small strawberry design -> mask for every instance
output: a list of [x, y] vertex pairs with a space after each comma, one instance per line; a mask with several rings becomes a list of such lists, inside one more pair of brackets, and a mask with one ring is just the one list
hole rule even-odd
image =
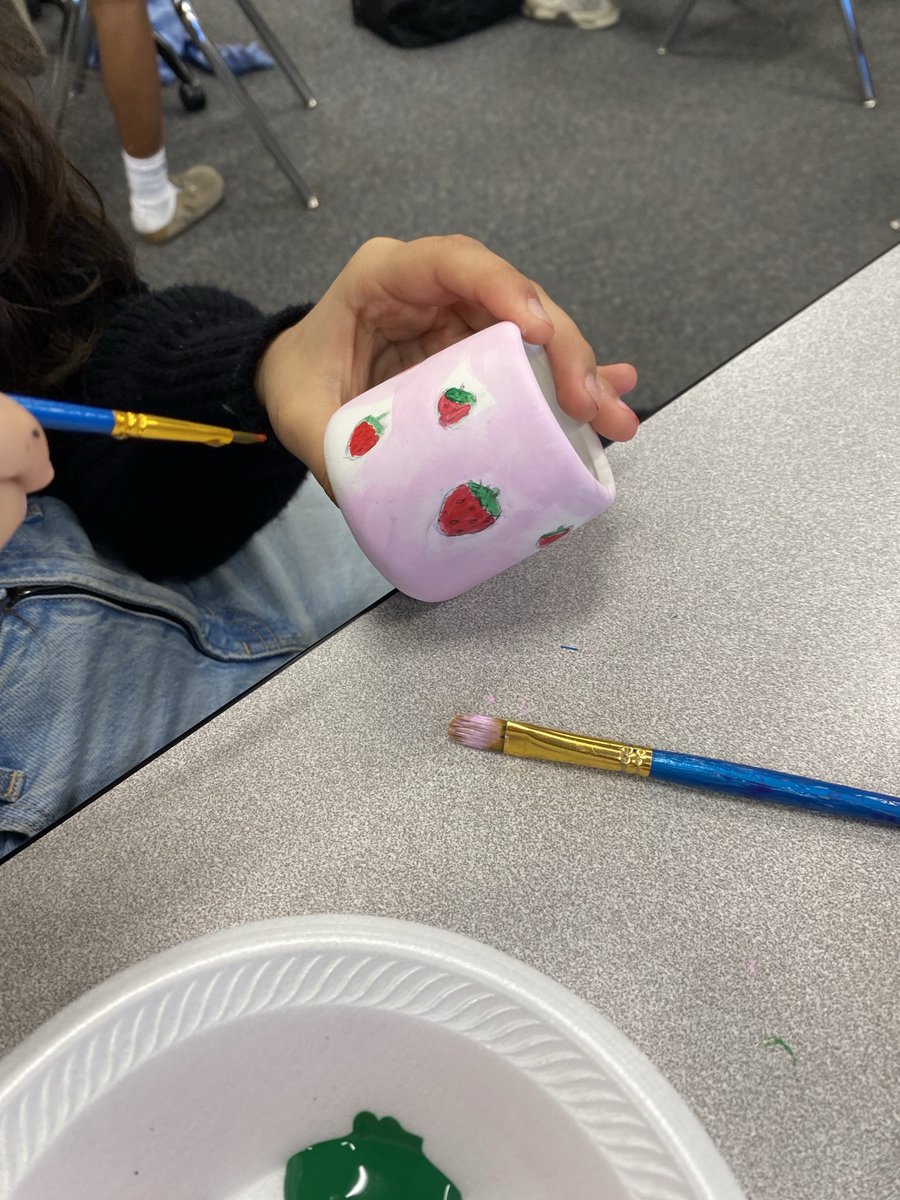
[[538, 548], [543, 548], [559, 540], [571, 531], [573, 527], [572, 525], [564, 525], [550, 532], [546, 533], [539, 538], [537, 544]]
[[353, 430], [348, 442], [347, 451], [348, 456], [352, 458], [358, 458], [369, 452], [377, 443], [385, 430], [384, 423], [387, 413], [383, 413], [380, 417], [368, 416], [358, 423]]
[[470, 481], [458, 486], [445, 497], [438, 518], [438, 526], [441, 532], [447, 536], [457, 536], [479, 532], [493, 525], [502, 512], [497, 500], [499, 489], [489, 487], [481, 483]]
[[457, 424], [466, 416], [477, 401], [474, 394], [459, 387], [450, 387], [443, 392], [438, 401], [439, 425], [445, 428]]

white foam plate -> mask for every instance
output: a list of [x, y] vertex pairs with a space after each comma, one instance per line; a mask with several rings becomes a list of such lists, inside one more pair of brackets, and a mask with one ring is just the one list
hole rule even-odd
[[315, 916], [278, 920], [226, 930], [174, 948], [118, 974], [60, 1012], [0, 1064], [0, 1197], [4, 1200], [281, 1200], [284, 1164], [299, 1148], [350, 1132], [353, 1115], [363, 1109], [394, 1117], [424, 1140], [424, 1152], [460, 1189], [464, 1200], [557, 1200], [563, 1196], [607, 1200], [741, 1200], [743, 1194], [700, 1123], [649, 1061], [594, 1009], [538, 972], [484, 945], [444, 931], [398, 921], [352, 916]]

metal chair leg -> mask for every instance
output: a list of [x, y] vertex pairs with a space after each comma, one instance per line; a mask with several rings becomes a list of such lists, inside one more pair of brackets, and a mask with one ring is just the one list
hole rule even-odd
[[188, 85], [195, 85], [194, 73], [167, 41], [158, 34], [154, 33], [154, 41], [157, 53], [179, 82]]
[[91, 44], [95, 31], [93, 19], [89, 6], [85, 0], [80, 0], [82, 11], [73, 40], [72, 53], [74, 64], [72, 84], [70, 95], [83, 95], [85, 90], [87, 73]]
[[852, 0], [838, 0], [850, 43], [851, 51], [855, 61], [863, 93], [863, 107], [871, 108], [875, 107], [876, 103], [870, 71], [857, 24]]
[[178, 81], [178, 91], [183, 108], [188, 112], [200, 111], [206, 107], [206, 96], [203, 88], [197, 81], [191, 68], [164, 37], [154, 30], [154, 40], [158, 57], [163, 61]]
[[219, 51], [203, 30], [189, 0], [173, 0], [174, 7], [186, 31], [196, 46], [206, 57], [213, 71], [239, 106], [259, 137], [291, 184], [309, 209], [318, 208], [318, 199], [299, 174], [271, 129], [262, 111], [226, 64]]
[[[863, 92], [863, 103], [865, 108], [872, 108], [876, 105], [871, 76], [857, 23], [852, 0], [838, 0]], [[694, 5], [695, 0], [683, 0], [665, 35], [662, 43], [657, 49], [658, 54], [665, 55], [677, 36]]]
[[46, 115], [48, 122], [58, 134], [62, 128], [69, 97], [84, 90], [85, 69], [92, 28], [92, 24], [86, 0], [66, 0], [61, 5], [63, 20], [60, 52], [54, 61], [49, 87], [50, 99]]
[[676, 38], [694, 5], [695, 0], [683, 0], [675, 16], [668, 27], [662, 43], [657, 49], [658, 55], [665, 55]]
[[297, 94], [309, 109], [315, 108], [318, 103], [309, 86], [284, 48], [268, 24], [256, 8], [252, 0], [235, 0], [285, 75]]

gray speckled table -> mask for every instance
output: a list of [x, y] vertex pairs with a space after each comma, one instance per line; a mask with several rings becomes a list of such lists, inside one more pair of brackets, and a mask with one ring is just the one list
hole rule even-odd
[[[465, 751], [446, 740], [446, 720], [457, 711], [486, 711], [795, 771], [900, 793], [900, 247], [739, 356], [650, 421], [633, 444], [611, 451], [620, 500], [606, 517], [474, 592], [436, 608], [393, 596], [0, 868], [0, 1049], [4, 1050], [84, 990], [138, 959], [214, 928], [284, 914], [340, 910], [409, 918], [466, 933], [524, 959], [592, 1002], [642, 1048], [693, 1106], [754, 1200], [896, 1200], [900, 1195], [900, 934], [900, 831], [570, 768]], [[763, 1047], [768, 1036], [784, 1038], [797, 1057]]]

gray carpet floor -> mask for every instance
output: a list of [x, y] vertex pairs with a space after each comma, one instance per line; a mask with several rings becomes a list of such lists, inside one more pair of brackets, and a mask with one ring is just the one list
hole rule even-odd
[[[174, 87], [164, 94], [170, 169], [208, 160], [227, 177], [226, 202], [214, 216], [169, 246], [139, 248], [140, 270], [153, 285], [206, 281], [236, 291], [268, 310], [319, 295], [361, 241], [378, 233], [402, 238], [456, 230], [478, 237], [536, 279], [575, 316], [602, 361], [631, 360], [641, 372], [635, 407], [647, 415], [897, 242], [889, 220], [900, 215], [900, 13], [895, 0], [856, 0], [879, 102], [865, 110], [836, 0], [699, 0], [671, 55], [655, 54], [676, 0], [623, 0], [623, 21], [613, 30], [589, 33], [515, 18], [454, 43], [414, 51], [398, 49], [352, 23], [350, 0], [257, 0], [260, 8], [315, 89], [319, 108], [303, 110], [277, 69], [246, 77], [246, 84], [321, 200], [320, 209], [307, 212], [217, 81], [203, 76], [209, 107], [199, 114], [184, 113]], [[97, 76], [90, 77], [85, 95], [69, 103], [65, 137], [71, 155], [99, 186], [116, 221], [127, 229], [126, 193], [114, 130]], [[224, 0], [196, 0], [208, 33], [221, 42], [249, 41], [253, 36], [236, 5]], [[51, 37], [56, 14], [48, 9], [39, 26]]]

